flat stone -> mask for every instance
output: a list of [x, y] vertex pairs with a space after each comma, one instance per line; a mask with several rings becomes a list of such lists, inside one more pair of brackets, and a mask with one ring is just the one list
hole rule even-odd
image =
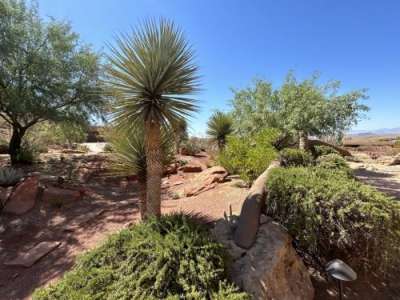
[[8, 266], [19, 266], [30, 267], [43, 257], [59, 246], [62, 243], [58, 241], [48, 241], [46, 242], [41, 242], [29, 250], [27, 252], [18, 254], [18, 256], [14, 259], [10, 261], [6, 261], [4, 264]]
[[43, 192], [42, 196], [42, 200], [46, 202], [56, 201], [60, 201], [62, 203], [72, 201], [76, 201], [80, 199], [81, 198], [81, 194], [79, 191], [60, 188], [49, 186]]
[[18, 215], [22, 215], [30, 210], [34, 207], [39, 188], [39, 181], [37, 177], [29, 177], [19, 184], [10, 196], [4, 208], [4, 212], [10, 213]]

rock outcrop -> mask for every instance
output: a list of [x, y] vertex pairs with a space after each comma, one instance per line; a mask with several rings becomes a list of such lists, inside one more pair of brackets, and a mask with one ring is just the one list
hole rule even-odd
[[273, 222], [268, 218], [263, 215], [260, 219], [260, 225], [255, 242], [251, 248], [246, 250], [237, 246], [233, 241], [231, 224], [225, 220], [221, 220], [217, 222], [213, 230], [213, 234], [218, 241], [225, 245], [232, 259], [230, 266], [228, 271], [232, 281], [236, 283], [240, 288], [252, 295], [252, 299], [263, 300], [306, 300], [314, 298], [314, 290], [307, 270], [301, 259], [297, 254], [293, 247], [291, 238], [284, 228], [278, 224]]
[[398, 155], [393, 158], [393, 159], [389, 164], [389, 166], [400, 165], [400, 155]]
[[202, 192], [209, 190], [215, 187], [219, 183], [223, 182], [228, 175], [226, 169], [220, 166], [216, 166], [205, 170], [195, 177], [190, 183], [190, 184], [185, 187], [184, 192], [185, 196], [189, 197], [198, 195]]
[[5, 206], [3, 211], [12, 214], [21, 215], [27, 212], [33, 208], [35, 204], [37, 195], [39, 190], [39, 179], [35, 176], [33, 177], [29, 177], [19, 184], [11, 194]]

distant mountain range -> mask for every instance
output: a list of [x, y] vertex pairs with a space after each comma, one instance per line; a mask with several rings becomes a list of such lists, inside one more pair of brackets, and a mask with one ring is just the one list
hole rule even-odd
[[353, 130], [348, 133], [348, 135], [364, 136], [375, 135], [393, 135], [400, 134], [400, 127], [396, 127], [398, 128], [384, 128], [372, 130]]

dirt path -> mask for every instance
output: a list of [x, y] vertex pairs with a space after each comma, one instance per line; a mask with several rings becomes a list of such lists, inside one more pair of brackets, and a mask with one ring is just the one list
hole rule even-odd
[[[96, 247], [110, 235], [135, 222], [139, 219], [137, 198], [134, 187], [128, 190], [116, 185], [105, 186], [100, 184], [92, 184], [91, 188], [92, 192], [90, 197], [72, 205], [59, 208], [55, 208], [42, 203], [22, 218], [0, 215], [0, 227], [6, 228], [0, 235], [0, 300], [9, 300], [30, 299], [33, 291], [37, 288], [58, 279], [66, 271], [72, 267], [77, 256], [86, 250]], [[239, 212], [247, 190], [235, 186], [234, 182], [226, 182], [213, 189], [194, 197], [175, 200], [168, 199], [168, 193], [165, 189], [163, 193], [162, 209], [163, 213], [169, 213], [175, 211], [182, 211], [200, 213], [213, 218], [219, 218], [223, 216], [224, 211], [228, 212], [230, 204], [234, 212]], [[20, 252], [24, 252], [41, 241], [62, 241], [61, 245], [41, 259], [30, 268], [5, 266], [4, 262], [14, 258]], [[71, 230], [71, 224], [90, 215], [93, 215], [88, 221]]]
[[400, 199], [400, 166], [390, 166], [374, 162], [353, 163], [353, 162], [349, 164], [353, 170], [356, 177], [366, 183], [375, 187], [379, 190], [387, 194]]

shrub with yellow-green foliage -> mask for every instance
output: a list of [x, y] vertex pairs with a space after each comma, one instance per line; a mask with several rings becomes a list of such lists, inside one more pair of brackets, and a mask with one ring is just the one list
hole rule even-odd
[[183, 299], [242, 300], [249, 299], [248, 295], [239, 292], [237, 288], [226, 280], [225, 252], [223, 246], [211, 239], [207, 228], [199, 223], [195, 217], [182, 214], [176, 214], [167, 216], [162, 216], [159, 220], [151, 219], [115, 234], [102, 246], [89, 252], [81, 258], [73, 270], [67, 273], [57, 284], [35, 291], [32, 299], [37, 300], [63, 299], [67, 300], [96, 299], [120, 300], [143, 299], [163, 299], [176, 300]]
[[286, 149], [281, 150], [279, 154], [280, 161], [281, 165], [286, 167], [293, 166], [307, 166], [312, 164], [313, 162], [313, 157], [312, 157], [311, 153], [301, 149], [288, 148], [284, 148]]
[[273, 170], [268, 180], [267, 185], [269, 192], [266, 202], [266, 211], [269, 216], [286, 227], [295, 240], [298, 248], [301, 252], [306, 253], [322, 265], [331, 259], [337, 258], [343, 259], [356, 269], [371, 269], [385, 271], [391, 266], [396, 266], [400, 261], [400, 204], [395, 199], [391, 198], [371, 187], [360, 182], [343, 172], [340, 168], [336, 169], [316, 166], [318, 167], [300, 167], [280, 168]]
[[229, 173], [234, 174], [238, 174], [241, 178], [249, 183], [253, 181], [269, 166], [272, 161], [278, 157], [277, 152], [273, 145], [279, 136], [279, 131], [272, 129], [262, 130], [260, 133], [250, 136], [243, 137], [235, 136], [228, 136], [226, 145], [217, 158], [217, 162], [228, 170]]

